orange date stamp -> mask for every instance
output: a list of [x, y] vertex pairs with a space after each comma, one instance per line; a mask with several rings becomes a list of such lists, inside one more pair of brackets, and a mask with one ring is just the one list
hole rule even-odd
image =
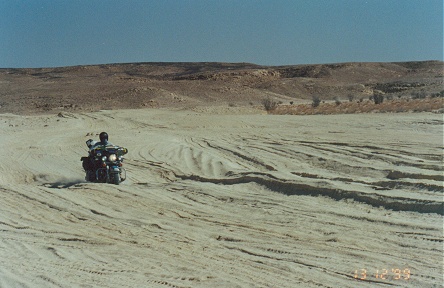
[[363, 268], [354, 270], [353, 275], [355, 279], [364, 281], [367, 280], [376, 280], [374, 279], [383, 280], [387, 280], [406, 281], [410, 280], [411, 276], [411, 270], [408, 268], [387, 268], [370, 270]]

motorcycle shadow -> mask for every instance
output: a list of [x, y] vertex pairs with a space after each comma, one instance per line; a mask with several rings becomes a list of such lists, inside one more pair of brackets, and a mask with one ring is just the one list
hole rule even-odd
[[66, 188], [70, 188], [70, 187], [78, 185], [78, 184], [87, 183], [84, 179], [78, 178], [70, 178], [72, 179], [66, 178], [61, 178], [51, 181], [42, 183], [42, 187], [43, 186], [50, 188], [55, 188], [59, 189]]

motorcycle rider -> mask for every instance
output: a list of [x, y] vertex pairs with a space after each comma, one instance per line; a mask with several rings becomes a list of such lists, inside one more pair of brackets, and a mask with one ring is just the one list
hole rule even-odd
[[106, 146], [115, 146], [110, 142], [108, 140], [108, 134], [105, 132], [100, 132], [99, 137], [100, 141], [95, 141], [91, 139], [89, 139], [86, 143], [89, 149], [88, 153], [88, 157], [84, 157], [83, 160], [82, 165], [86, 173], [86, 177], [88, 181], [91, 181], [95, 179], [95, 174], [96, 166], [97, 166], [94, 160], [95, 153], [103, 147]]
[[99, 137], [100, 141], [95, 143], [92, 148], [93, 149], [98, 147], [99, 146], [106, 146], [110, 145], [113, 146], [113, 144], [108, 141], [108, 134], [105, 132], [101, 132], [99, 135]]

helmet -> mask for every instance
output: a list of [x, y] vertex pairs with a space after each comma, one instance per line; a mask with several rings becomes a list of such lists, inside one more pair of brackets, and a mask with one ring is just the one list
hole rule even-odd
[[101, 142], [107, 142], [108, 140], [108, 134], [105, 132], [101, 132], [99, 136]]

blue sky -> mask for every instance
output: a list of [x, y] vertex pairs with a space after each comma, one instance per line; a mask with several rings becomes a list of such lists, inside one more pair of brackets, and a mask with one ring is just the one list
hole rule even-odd
[[96, 64], [138, 62], [247, 62], [265, 65], [279, 65], [354, 62], [387, 62], [429, 60], [443, 60], [443, 0], [119, 0], [0, 0], [0, 68], [51, 67]]

